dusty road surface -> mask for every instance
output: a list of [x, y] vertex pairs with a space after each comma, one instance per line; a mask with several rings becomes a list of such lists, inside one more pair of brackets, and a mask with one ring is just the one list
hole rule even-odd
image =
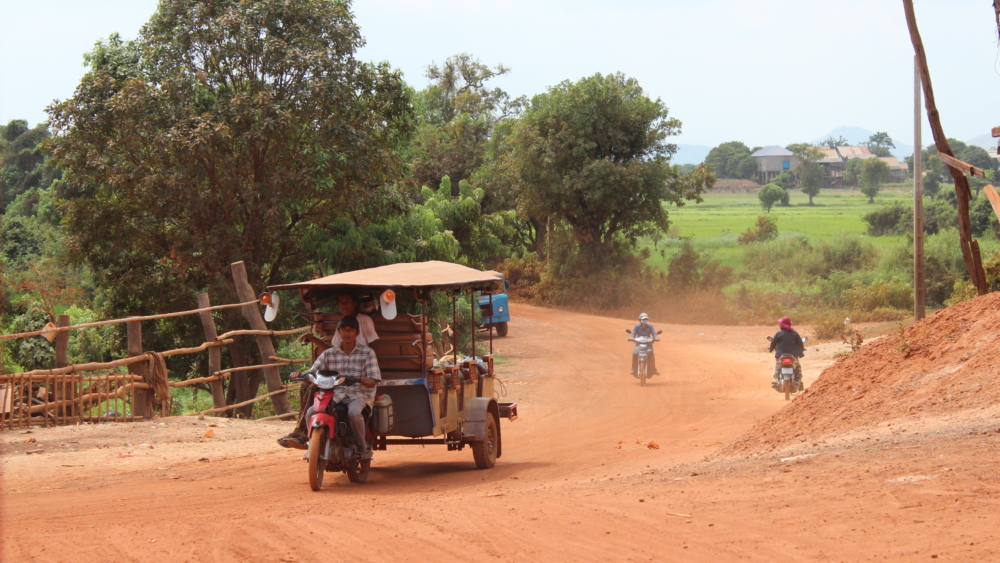
[[[503, 455], [493, 470], [475, 470], [470, 451], [448, 452], [442, 447], [397, 447], [377, 453], [368, 483], [354, 486], [342, 475], [328, 474], [321, 492], [310, 492], [301, 452], [279, 449], [273, 442], [289, 424], [177, 417], [149, 423], [1, 432], [3, 482], [0, 520], [3, 561], [131, 562], [496, 561], [841, 561], [1000, 560], [1000, 540], [997, 535], [1000, 422], [925, 424], [887, 440], [885, 429], [826, 440], [809, 455], [779, 451], [754, 457], [705, 458], [787, 404], [768, 387], [770, 365], [763, 338], [772, 328], [667, 326], [656, 353], [662, 374], [643, 388], [627, 373], [631, 350], [624, 331], [631, 322], [517, 305], [509, 337], [497, 340], [508, 400], [518, 401], [521, 419], [503, 423]], [[810, 384], [841, 348], [834, 344], [810, 347], [804, 367]]]

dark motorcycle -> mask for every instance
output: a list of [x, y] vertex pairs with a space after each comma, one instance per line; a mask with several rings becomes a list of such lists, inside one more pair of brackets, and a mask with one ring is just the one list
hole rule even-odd
[[[791, 396], [804, 390], [801, 375], [801, 368], [796, 361], [796, 357], [790, 354], [783, 354], [778, 358], [779, 368], [777, 375], [777, 380], [771, 385], [776, 391], [785, 395], [785, 400], [790, 400]], [[803, 337], [801, 342], [805, 343], [809, 337]], [[767, 340], [772, 342], [772, 337], [768, 335]]]
[[[339, 471], [347, 474], [351, 482], [364, 483], [367, 478], [372, 458], [363, 459], [349, 422], [347, 404], [331, 404], [336, 387], [349, 387], [360, 385], [360, 377], [341, 377], [337, 371], [304, 372], [303, 378], [307, 378], [319, 388], [313, 399], [313, 409], [315, 413], [310, 419], [308, 425], [309, 438], [307, 455], [310, 487], [314, 491], [320, 490], [325, 471]], [[374, 422], [370, 408], [366, 406], [363, 412], [365, 422], [367, 447], [370, 452], [375, 439]]]

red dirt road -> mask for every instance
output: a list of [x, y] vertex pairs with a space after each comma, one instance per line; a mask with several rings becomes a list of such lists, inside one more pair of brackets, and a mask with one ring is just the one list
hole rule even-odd
[[[666, 326], [656, 354], [662, 375], [643, 388], [627, 372], [631, 349], [623, 330], [630, 322], [517, 305], [509, 337], [495, 340], [504, 360], [499, 367], [510, 400], [518, 401], [521, 419], [503, 423], [503, 455], [493, 470], [475, 470], [470, 451], [448, 452], [442, 447], [400, 447], [377, 453], [368, 483], [359, 486], [330, 473], [320, 493], [310, 492], [301, 452], [282, 450], [272, 441], [290, 428], [287, 424], [172, 418], [161, 423], [0, 432], [3, 471], [0, 556], [4, 562], [38, 561], [107, 562], [156, 561], [280, 562], [423, 560], [492, 561], [910, 561], [937, 558], [965, 561], [1000, 561], [1000, 542], [994, 532], [1000, 505], [999, 423], [925, 425], [890, 440], [856, 432], [838, 441], [828, 436], [812, 456], [783, 461], [781, 450], [766, 456], [705, 461], [706, 457], [787, 404], [768, 387], [770, 363], [762, 345], [771, 328]], [[804, 366], [809, 384], [839, 346], [825, 344], [818, 353], [811, 345]], [[34, 436], [47, 453], [24, 456], [24, 441]], [[214, 423], [215, 438], [196, 440]]]

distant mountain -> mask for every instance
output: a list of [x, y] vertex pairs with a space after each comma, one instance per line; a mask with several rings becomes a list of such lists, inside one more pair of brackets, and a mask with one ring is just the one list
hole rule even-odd
[[[840, 126], [819, 138], [812, 140], [811, 143], [817, 144], [830, 137], [838, 138], [842, 136], [853, 145], [859, 145], [867, 141], [875, 133], [859, 127], [851, 126]], [[891, 150], [892, 154], [901, 160], [913, 154], [913, 145], [902, 141], [894, 136], [892, 139], [896, 148]]]
[[678, 144], [678, 150], [671, 159], [671, 164], [702, 164], [713, 147], [698, 145]]
[[979, 146], [987, 150], [991, 154], [996, 154], [998, 143], [998, 139], [988, 134], [984, 134], [973, 138], [965, 142], [969, 145]]

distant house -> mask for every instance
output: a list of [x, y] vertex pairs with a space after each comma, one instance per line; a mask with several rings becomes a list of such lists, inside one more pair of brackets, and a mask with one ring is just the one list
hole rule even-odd
[[845, 159], [838, 153], [836, 148], [826, 147], [814, 147], [824, 156], [816, 162], [824, 168], [824, 176], [827, 183], [830, 184], [835, 183], [843, 177]]
[[866, 146], [841, 146], [836, 149], [844, 161], [856, 158], [866, 159], [875, 157]]
[[897, 157], [893, 156], [888, 157], [877, 157], [888, 164], [892, 175], [892, 181], [896, 183], [906, 181], [910, 174], [908, 165], [899, 161]]
[[757, 160], [758, 166], [757, 181], [762, 184], [770, 182], [774, 177], [783, 172], [790, 172], [797, 166], [797, 162], [792, 152], [780, 146], [769, 146], [758, 150], [751, 155]]

